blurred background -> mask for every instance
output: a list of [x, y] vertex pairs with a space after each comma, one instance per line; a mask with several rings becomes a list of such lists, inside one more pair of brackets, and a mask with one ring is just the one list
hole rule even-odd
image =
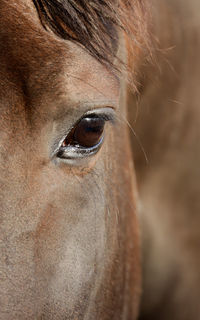
[[144, 278], [141, 311], [141, 319], [186, 320], [200, 320], [200, 0], [152, 0], [152, 13], [151, 34], [153, 41], [153, 63], [147, 63], [145, 58], [139, 62], [138, 72], [139, 94], [129, 94], [129, 115], [130, 123], [133, 129], [130, 133], [139, 191], [139, 213], [141, 225], [143, 255], [142, 260]]

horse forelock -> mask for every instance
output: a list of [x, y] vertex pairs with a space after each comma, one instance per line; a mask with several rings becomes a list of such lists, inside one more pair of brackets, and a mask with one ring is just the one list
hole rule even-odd
[[116, 57], [117, 50], [119, 43], [118, 31], [121, 30], [127, 34], [139, 46], [146, 41], [147, 37], [145, 23], [146, 19], [144, 19], [146, 5], [144, 5], [144, 0], [125, 1], [111, 0], [54, 0], [32, 0], [37, 10], [41, 23], [45, 29], [51, 29], [55, 34], [63, 39], [71, 40], [81, 45], [93, 56], [102, 63], [103, 63], [110, 67], [113, 66], [113, 58]]

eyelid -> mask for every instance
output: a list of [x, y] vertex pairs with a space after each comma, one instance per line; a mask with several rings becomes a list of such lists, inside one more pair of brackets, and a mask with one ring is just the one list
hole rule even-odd
[[[115, 123], [116, 121], [116, 114], [115, 110], [111, 107], [107, 107], [105, 108], [99, 108], [94, 110], [90, 110], [85, 113], [78, 121], [80, 121], [82, 119], [88, 117], [86, 116], [91, 116], [98, 117], [105, 120], [106, 121], [112, 121], [110, 122]], [[78, 123], [77, 121], [76, 123]]]

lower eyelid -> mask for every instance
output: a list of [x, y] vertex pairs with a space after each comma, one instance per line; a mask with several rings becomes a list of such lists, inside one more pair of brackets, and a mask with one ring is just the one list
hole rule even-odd
[[90, 148], [85, 148], [72, 146], [70, 145], [64, 148], [65, 147], [61, 148], [60, 149], [57, 154], [57, 157], [63, 159], [79, 159], [95, 155], [99, 150], [100, 149], [104, 139], [104, 137], [102, 137], [98, 144], [94, 147]]

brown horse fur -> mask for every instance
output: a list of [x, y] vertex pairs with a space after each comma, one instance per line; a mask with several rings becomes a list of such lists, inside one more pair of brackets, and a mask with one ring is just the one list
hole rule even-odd
[[[132, 164], [127, 132], [122, 122], [113, 127], [107, 126], [104, 144], [98, 155], [81, 166], [70, 166], [64, 163], [55, 163], [52, 159], [52, 149], [58, 138], [88, 110], [98, 107], [111, 106], [116, 109], [116, 115], [126, 117], [125, 95], [119, 103], [119, 81], [107, 66], [112, 66], [117, 39], [115, 28], [123, 28], [129, 37], [133, 34], [133, 47], [139, 50], [147, 45], [145, 6], [141, 1], [121, 1], [119, 8], [113, 1], [53, 1], [1, 0], [0, 9], [0, 194], [0, 320], [47, 319], [100, 320], [137, 319], [140, 294], [140, 271], [137, 220], [135, 214], [135, 198], [136, 188], [132, 174]], [[145, 164], [134, 140], [134, 152], [140, 196], [144, 254], [143, 263], [144, 271], [143, 294], [141, 316], [145, 319], [196, 320], [200, 318], [199, 301], [199, 224], [199, 129], [198, 105], [199, 93], [196, 85], [199, 81], [199, 1], [168, 1], [164, 3], [154, 0], [153, 31], [163, 49], [156, 57], [160, 70], [150, 67], [138, 66], [139, 73], [150, 77], [138, 80], [141, 84], [141, 105], [138, 121], [133, 124], [149, 157], [149, 166]], [[65, 19], [67, 12], [74, 12], [74, 21]], [[132, 119], [135, 101], [130, 102]], [[86, 7], [89, 19], [81, 13]], [[98, 4], [105, 2], [105, 12]], [[65, 10], [54, 11], [63, 4]], [[80, 22], [78, 29], [74, 22]], [[148, 116], [146, 112], [147, 106], [150, 111]]]
[[[140, 291], [140, 265], [138, 239], [138, 229], [134, 203], [135, 188], [127, 129], [122, 120], [115, 127], [106, 123], [104, 144], [98, 154], [78, 164], [69, 164], [57, 159], [54, 152], [62, 136], [89, 110], [108, 107], [116, 114], [116, 119], [126, 115], [126, 110], [123, 95], [119, 102], [120, 93], [119, 80], [110, 70], [87, 52], [94, 49], [87, 37], [80, 46], [76, 42], [60, 38], [42, 25], [33, 2], [25, 0], [0, 0], [0, 7], [0, 208], [0, 320], [61, 319], [99, 320], [137, 319]], [[59, 15], [59, 22], [66, 32], [70, 27]], [[104, 54], [101, 46], [96, 48], [100, 59]], [[105, 36], [93, 28], [99, 37]], [[109, 28], [102, 27], [105, 32], [109, 32]], [[90, 1], [91, 6], [99, 1]], [[53, 25], [47, 20], [48, 28]], [[70, 35], [78, 32], [75, 28]], [[98, 28], [100, 22], [95, 20]], [[52, 13], [48, 12], [53, 20]]]
[[132, 97], [130, 101], [130, 109], [131, 123], [142, 144], [148, 159], [147, 164], [143, 152], [132, 134], [135, 163], [140, 199], [140, 214], [142, 222], [143, 246], [143, 268], [144, 274], [141, 319], [178, 320], [195, 320], [200, 319], [200, 204], [199, 196], [200, 188], [200, 149], [199, 145], [200, 137], [200, 89], [200, 2], [195, 0], [169, 0], [165, 1], [153, 0], [152, 21], [152, 34], [155, 38], [157, 49], [155, 53], [154, 65], [140, 66], [138, 72], [140, 85], [140, 98]]

